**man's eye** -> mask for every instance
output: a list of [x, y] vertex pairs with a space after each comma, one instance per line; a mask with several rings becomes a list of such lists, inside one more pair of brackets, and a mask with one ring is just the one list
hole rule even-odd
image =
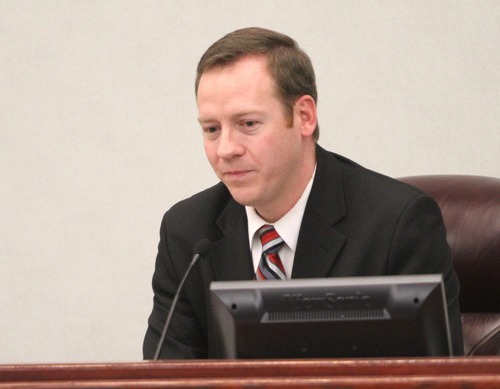
[[258, 121], [252, 120], [245, 120], [240, 123], [240, 128], [245, 129], [254, 129], [258, 127], [259, 123]]
[[209, 126], [211, 127], [205, 127], [205, 132], [212, 134], [216, 132], [217, 132], [217, 127], [213, 126]]
[[202, 127], [203, 133], [203, 137], [204, 135], [205, 139], [211, 139], [209, 140], [215, 139], [218, 137], [219, 131], [219, 127], [217, 126], [204, 126]]

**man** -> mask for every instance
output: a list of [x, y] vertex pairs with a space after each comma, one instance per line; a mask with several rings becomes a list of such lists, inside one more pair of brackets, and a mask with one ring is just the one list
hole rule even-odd
[[[175, 205], [166, 213], [162, 222], [159, 247], [153, 279], [154, 305], [144, 343], [144, 358], [152, 358], [175, 292], [192, 258], [194, 245], [205, 237], [213, 242], [209, 252], [194, 268], [184, 287], [160, 358], [213, 358], [218, 357], [208, 299], [208, 287], [213, 280], [246, 280], [265, 278], [271, 273], [280, 274], [282, 278], [305, 278], [429, 273], [440, 273], [444, 276], [455, 355], [463, 353], [458, 301], [459, 285], [452, 264], [440, 210], [432, 199], [413, 188], [364, 168], [345, 158], [322, 149], [317, 143], [319, 132], [316, 109], [317, 95], [313, 68], [309, 58], [292, 39], [282, 34], [259, 28], [247, 28], [230, 33], [212, 45], [201, 58], [197, 69], [196, 90], [199, 121], [203, 131], [205, 153], [221, 183]], [[282, 266], [275, 272], [268, 266], [261, 272], [259, 263], [263, 247], [256, 232], [264, 225], [274, 227], [284, 242], [278, 253]]]

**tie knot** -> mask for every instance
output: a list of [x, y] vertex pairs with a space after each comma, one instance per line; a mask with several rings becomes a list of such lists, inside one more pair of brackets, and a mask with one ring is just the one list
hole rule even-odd
[[273, 226], [266, 224], [259, 228], [258, 232], [259, 236], [262, 246], [263, 253], [267, 254], [270, 253], [274, 253], [278, 252], [281, 247], [284, 243], [283, 239], [279, 235]]

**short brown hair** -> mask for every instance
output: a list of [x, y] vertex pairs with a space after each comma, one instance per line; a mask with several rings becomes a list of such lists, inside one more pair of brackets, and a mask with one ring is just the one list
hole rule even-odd
[[[269, 71], [276, 83], [278, 95], [282, 102], [287, 114], [292, 118], [293, 112], [293, 106], [297, 99], [304, 95], [310, 95], [317, 104], [317, 91], [314, 70], [310, 58], [298, 45], [295, 40], [284, 34], [262, 28], [252, 27], [237, 30], [226, 35], [210, 46], [201, 58], [198, 64], [195, 85], [195, 93], [197, 93], [201, 76], [207, 70], [232, 64], [242, 57], [249, 55], [263, 55], [267, 57]], [[319, 126], [317, 125], [313, 135], [315, 142], [319, 137]]]

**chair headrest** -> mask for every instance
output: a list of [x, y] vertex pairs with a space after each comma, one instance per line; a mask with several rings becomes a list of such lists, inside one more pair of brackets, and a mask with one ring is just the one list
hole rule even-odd
[[460, 280], [461, 288], [460, 303], [462, 312], [500, 312], [500, 295], [499, 291], [500, 279], [500, 179], [491, 177], [458, 175], [433, 175], [429, 176], [421, 176], [405, 177], [400, 180], [414, 186], [435, 199], [441, 208], [447, 231], [447, 239], [452, 251], [454, 266]]

